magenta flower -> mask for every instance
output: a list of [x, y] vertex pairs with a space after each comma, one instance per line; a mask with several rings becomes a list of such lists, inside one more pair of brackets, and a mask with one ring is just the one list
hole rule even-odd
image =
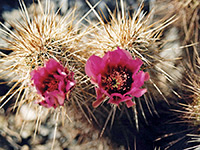
[[72, 88], [73, 88], [75, 84], [74, 77], [73, 79], [74, 73], [72, 72], [70, 72], [54, 59], [50, 59], [46, 64], [44, 67], [40, 67], [36, 70], [33, 70], [31, 73], [32, 79], [34, 82], [34, 84], [39, 94], [43, 96], [44, 99], [40, 102], [38, 103], [46, 107], [53, 107], [55, 108], [59, 106], [63, 106], [65, 99], [69, 100], [68, 99], [68, 95]]
[[104, 100], [107, 95], [109, 99], [108, 103], [116, 104], [118, 106], [120, 102], [125, 102], [128, 108], [134, 105], [134, 102], [132, 101], [132, 97], [140, 97], [148, 90], [144, 89], [141, 89], [141, 86], [143, 86], [144, 82], [148, 80], [149, 78], [149, 74], [142, 71], [138, 71], [143, 63], [139, 58], [133, 59], [130, 53], [125, 50], [119, 48], [116, 50], [111, 52], [107, 52], [103, 57], [104, 58], [97, 57], [99, 56], [92, 55], [88, 60], [85, 67], [86, 74], [91, 78], [91, 82], [99, 86], [95, 88], [97, 96], [97, 100], [93, 102], [93, 107], [98, 107]]

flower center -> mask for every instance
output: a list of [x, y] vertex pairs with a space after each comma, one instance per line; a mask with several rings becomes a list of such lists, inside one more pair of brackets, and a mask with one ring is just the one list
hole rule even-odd
[[58, 89], [58, 82], [60, 82], [56, 79], [55, 79], [51, 74], [48, 78], [43, 81], [43, 82], [45, 86], [44, 92], [45, 91], [51, 92], [54, 91]]
[[129, 91], [131, 89], [131, 85], [133, 82], [132, 76], [132, 72], [125, 67], [119, 66], [116, 68], [108, 68], [106, 73], [103, 75], [102, 76], [101, 84], [104, 89], [110, 94], [115, 93], [121, 93], [122, 95]]

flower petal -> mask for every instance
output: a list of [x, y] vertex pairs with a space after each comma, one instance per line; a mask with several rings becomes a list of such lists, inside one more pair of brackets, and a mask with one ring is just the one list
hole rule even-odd
[[87, 60], [86, 64], [85, 69], [86, 74], [90, 77], [93, 82], [96, 82], [96, 78], [97, 76], [100, 72], [103, 66], [102, 65], [102, 59], [100, 57], [93, 55]]
[[[119, 50], [121, 54], [119, 55], [126, 55], [126, 56], [128, 59], [132, 59], [132, 58], [131, 54], [127, 51], [123, 49], [121, 49], [118, 47], [117, 46], [117, 50]], [[122, 56], [124, 57], [126, 57], [124, 56]]]
[[48, 107], [52, 107], [56, 108], [55, 100], [56, 102], [56, 100], [54, 96], [48, 94], [48, 95], [45, 96], [45, 100], [47, 104]]
[[136, 97], [140, 97], [145, 93], [147, 92], [147, 89], [146, 89], [132, 88], [131, 91], [127, 92], [126, 95], [131, 95]]
[[110, 97], [110, 101], [109, 99], [108, 103], [120, 105], [118, 104], [123, 101], [123, 96], [119, 93], [113, 93], [108, 97]]
[[146, 82], [149, 78], [149, 74], [142, 71], [139, 72], [139, 73], [135, 75], [133, 73], [132, 77], [134, 82], [132, 83], [132, 87], [137, 87], [138, 88], [142, 86], [143, 86], [145, 80]]
[[63, 70], [64, 70], [64, 67], [59, 63], [55, 60], [54, 59], [50, 59], [46, 64], [46, 70], [50, 73], [55, 73], [58, 69]]
[[135, 75], [139, 70], [143, 63], [142, 60], [141, 60], [138, 58], [134, 59], [136, 60], [131, 59], [133, 60], [127, 60], [126, 63], [127, 68], [132, 71], [133, 75]]
[[106, 94], [102, 93], [101, 89], [97, 88], [95, 88], [97, 96], [97, 100], [93, 102], [92, 106], [95, 108], [99, 106], [103, 101], [105, 99], [105, 95]]
[[148, 72], [145, 72], [145, 74], [144, 81], [148, 81], [150, 78], [150, 76]]
[[132, 56], [125, 50], [121, 49], [118, 47], [118, 49], [114, 51], [110, 51], [105, 54], [103, 58], [102, 58], [104, 63], [110, 66], [116, 66], [120, 64], [120, 65], [124, 65], [126, 64], [128, 60], [132, 60]]
[[96, 108], [101, 104], [104, 99], [103, 98], [99, 98], [101, 99], [98, 99], [92, 103], [92, 105], [95, 109]]
[[131, 100], [128, 100], [125, 102], [128, 108], [132, 107], [132, 106], [136, 104]]
[[58, 85], [58, 90], [64, 92], [65, 92], [66, 88], [66, 85], [64, 79], [60, 81]]
[[62, 105], [63, 107], [65, 99], [65, 95], [64, 92], [60, 92], [55, 95], [58, 103], [61, 107]]
[[39, 102], [38, 103], [38, 104], [43, 106], [47, 108], [52, 107], [45, 101], [47, 100], [43, 100]]
[[67, 82], [66, 89], [67, 93], [75, 84], [75, 82], [69, 81], [69, 79]]
[[31, 76], [32, 76], [31, 80], [34, 80], [34, 85], [35, 85], [37, 90], [39, 94], [43, 95], [45, 91], [44, 92], [45, 84], [44, 86], [43, 82], [45, 78], [46, 75], [47, 77], [48, 73], [44, 68], [39, 68], [38, 70], [34, 70], [31, 72]]
[[121, 58], [120, 54], [115, 51], [112, 52], [110, 51], [108, 52], [104, 55], [102, 59], [104, 64], [109, 66], [113, 66], [118, 65], [118, 64], [120, 60], [120, 56]]

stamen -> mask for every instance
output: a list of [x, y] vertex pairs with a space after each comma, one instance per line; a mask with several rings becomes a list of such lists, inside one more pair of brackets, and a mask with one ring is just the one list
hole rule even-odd
[[51, 77], [49, 77], [43, 81], [43, 82], [45, 86], [45, 90], [49, 92], [51, 92], [57, 89], [58, 89], [58, 80], [57, 80], [54, 78], [50, 76]]
[[131, 87], [132, 82], [133, 84], [132, 76], [132, 72], [127, 69], [126, 67], [119, 66], [116, 68], [109, 68], [107, 69], [107, 73], [103, 76], [102, 77], [102, 83], [101, 83], [105, 90], [110, 94], [114, 93], [118, 93], [125, 94]]

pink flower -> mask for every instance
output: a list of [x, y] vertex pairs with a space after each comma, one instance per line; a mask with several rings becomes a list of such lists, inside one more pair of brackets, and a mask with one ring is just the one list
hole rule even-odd
[[141, 89], [141, 86], [143, 86], [144, 82], [148, 80], [149, 78], [149, 74], [142, 71], [138, 71], [143, 63], [139, 58], [133, 59], [130, 53], [125, 50], [118, 48], [117, 50], [108, 52], [101, 58], [97, 56], [93, 55], [89, 58], [86, 64], [85, 69], [87, 75], [91, 78], [91, 82], [99, 86], [95, 88], [97, 96], [97, 100], [93, 102], [93, 107], [98, 107], [104, 100], [107, 95], [109, 99], [108, 103], [116, 104], [118, 106], [120, 102], [125, 102], [128, 108], [134, 105], [134, 102], [132, 101], [132, 97], [140, 97], [148, 90], [144, 89]]
[[69, 100], [68, 99], [68, 95], [71, 89], [74, 87], [75, 83], [74, 78], [73, 79], [74, 73], [72, 72], [70, 72], [54, 59], [50, 59], [46, 64], [44, 67], [40, 67], [36, 70], [33, 70], [31, 73], [32, 79], [34, 82], [34, 84], [39, 94], [43, 96], [44, 99], [40, 102], [38, 103], [46, 107], [53, 107], [55, 108], [59, 106], [63, 106], [65, 99]]

